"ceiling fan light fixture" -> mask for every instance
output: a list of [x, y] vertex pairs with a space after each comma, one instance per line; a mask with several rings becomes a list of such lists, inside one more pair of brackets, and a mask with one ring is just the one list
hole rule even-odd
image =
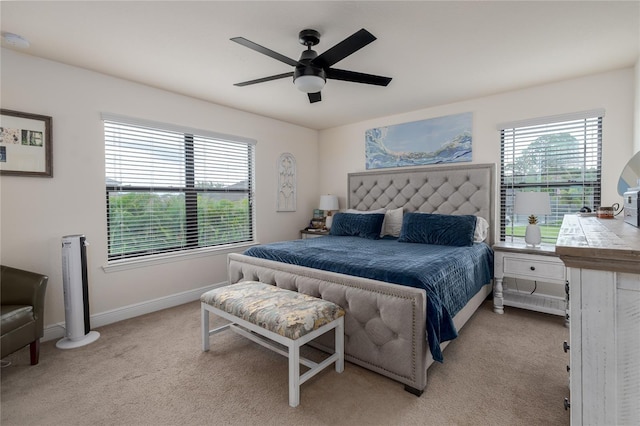
[[313, 75], [303, 75], [297, 77], [294, 81], [295, 86], [301, 91], [307, 93], [316, 93], [322, 90], [325, 84], [325, 79], [319, 76]]

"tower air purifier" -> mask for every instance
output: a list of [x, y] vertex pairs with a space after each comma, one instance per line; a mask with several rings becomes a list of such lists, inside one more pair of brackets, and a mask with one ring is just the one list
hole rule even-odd
[[65, 318], [65, 337], [57, 342], [56, 346], [61, 349], [70, 349], [86, 345], [99, 339], [100, 333], [90, 330], [87, 264], [86, 259], [86, 247], [87, 243], [84, 235], [69, 235], [62, 237], [62, 265]]

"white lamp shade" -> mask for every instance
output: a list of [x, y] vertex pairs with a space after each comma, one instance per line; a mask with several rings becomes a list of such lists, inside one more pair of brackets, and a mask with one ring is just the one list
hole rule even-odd
[[301, 91], [307, 93], [316, 93], [320, 91], [324, 87], [325, 81], [322, 77], [311, 75], [303, 75], [296, 78], [294, 82], [295, 86]]
[[535, 215], [546, 215], [551, 214], [550, 198], [548, 193], [544, 192], [516, 192], [515, 197], [514, 214]]
[[334, 195], [322, 195], [320, 199], [319, 208], [321, 210], [330, 211], [334, 211], [339, 209], [338, 197]]

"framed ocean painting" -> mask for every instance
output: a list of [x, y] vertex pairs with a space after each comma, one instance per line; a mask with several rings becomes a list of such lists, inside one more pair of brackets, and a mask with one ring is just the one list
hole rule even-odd
[[365, 149], [366, 169], [373, 169], [461, 162], [472, 162], [472, 113], [468, 112], [395, 125], [370, 129], [365, 132]]

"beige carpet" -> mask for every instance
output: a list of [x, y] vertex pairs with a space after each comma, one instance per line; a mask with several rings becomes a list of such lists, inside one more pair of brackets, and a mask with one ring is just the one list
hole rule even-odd
[[229, 331], [211, 337], [212, 349], [207, 353], [201, 352], [199, 303], [195, 302], [100, 328], [101, 339], [85, 347], [64, 351], [56, 349], [53, 341], [42, 344], [39, 366], [29, 366], [28, 347], [6, 358], [13, 364], [1, 370], [1, 425], [223, 425], [447, 425], [567, 425], [570, 414], [563, 409], [563, 398], [568, 395], [566, 366], [569, 356], [562, 351], [562, 341], [569, 338], [561, 317], [508, 308], [502, 316], [493, 313], [487, 300], [444, 353], [446, 362], [430, 367], [427, 390], [420, 398], [403, 391], [403, 385], [349, 363], [341, 375], [331, 367], [301, 386], [301, 405], [295, 409], [288, 406], [287, 359]]

